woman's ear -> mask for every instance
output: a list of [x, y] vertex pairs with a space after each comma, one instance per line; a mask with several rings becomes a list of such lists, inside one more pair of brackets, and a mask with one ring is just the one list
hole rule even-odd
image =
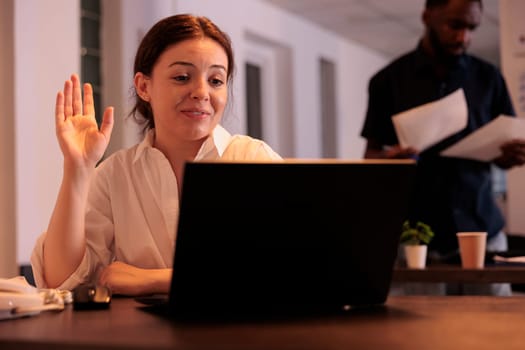
[[149, 102], [150, 98], [148, 91], [148, 77], [143, 74], [144, 73], [138, 72], [135, 75], [134, 79], [134, 83], [137, 95], [143, 100], [146, 102]]

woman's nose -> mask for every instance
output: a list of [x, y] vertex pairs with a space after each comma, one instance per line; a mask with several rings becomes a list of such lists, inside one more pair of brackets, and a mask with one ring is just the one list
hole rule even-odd
[[207, 81], [203, 79], [199, 79], [194, 81], [194, 85], [191, 92], [191, 98], [199, 100], [208, 100], [209, 98], [209, 93]]

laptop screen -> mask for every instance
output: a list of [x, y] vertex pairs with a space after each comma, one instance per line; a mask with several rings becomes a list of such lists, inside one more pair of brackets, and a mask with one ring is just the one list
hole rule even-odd
[[415, 163], [411, 161], [287, 161], [272, 163], [252, 163], [196, 162], [187, 164], [183, 186], [170, 294], [170, 309], [173, 313], [190, 314], [195, 316], [295, 312], [337, 311], [345, 307], [384, 304], [388, 295], [402, 224], [406, 217], [415, 173]]

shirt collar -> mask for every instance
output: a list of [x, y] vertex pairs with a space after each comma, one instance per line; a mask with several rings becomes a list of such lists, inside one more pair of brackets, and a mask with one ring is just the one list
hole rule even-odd
[[[209, 159], [220, 158], [228, 145], [232, 136], [228, 131], [218, 124], [211, 134], [203, 143], [195, 158], [195, 160]], [[155, 133], [155, 129], [151, 129], [146, 132], [144, 139], [138, 144], [133, 162], [136, 162], [144, 153], [148, 149], [153, 148]]]
[[145, 149], [153, 148], [153, 142], [155, 134], [154, 129], [149, 129], [146, 133], [143, 139], [138, 145], [133, 159], [133, 163], [135, 163], [142, 155], [147, 150]]
[[212, 159], [220, 158], [224, 152], [230, 141], [231, 137], [230, 133], [220, 125], [217, 125], [213, 131], [210, 137], [205, 140], [195, 158], [195, 160]]

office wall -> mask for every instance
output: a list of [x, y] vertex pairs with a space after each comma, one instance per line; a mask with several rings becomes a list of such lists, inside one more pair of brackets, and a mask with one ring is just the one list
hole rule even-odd
[[14, 41], [13, 34], [14, 22], [12, 16], [14, 5], [13, 0], [5, 0], [0, 2], [0, 46], [3, 51], [0, 62], [0, 104], [3, 113], [2, 124], [0, 131], [0, 163], [2, 167], [0, 171], [0, 258], [0, 277], [10, 277], [16, 273], [16, 223], [14, 202], [15, 198], [15, 170], [14, 143], [14, 113], [15, 109], [14, 98], [14, 82], [12, 69], [14, 62]]
[[[525, 2], [522, 0], [500, 0], [500, 33], [502, 70], [507, 82], [516, 112], [519, 118], [525, 118], [525, 23], [522, 16], [525, 12]], [[508, 170], [507, 181], [507, 229], [509, 233], [522, 236], [525, 236], [525, 216], [522, 214], [525, 206], [525, 166]]]
[[[284, 93], [275, 101], [278, 105], [271, 108], [276, 113], [264, 114], [277, 125], [270, 129], [274, 134], [286, 130], [285, 134], [267, 136], [292, 157], [318, 157], [322, 155], [320, 103], [320, 58], [328, 59], [336, 64], [338, 153], [340, 158], [360, 158], [364, 149], [364, 141], [358, 136], [366, 108], [366, 86], [368, 78], [387, 61], [383, 57], [367, 49], [346, 41], [322, 29], [258, 0], [102, 0], [103, 12], [103, 51], [104, 105], [115, 105], [117, 123], [108, 153], [135, 143], [139, 139], [137, 127], [125, 119], [130, 107], [129, 90], [132, 85], [132, 67], [135, 50], [142, 35], [160, 18], [178, 12], [189, 12], [208, 16], [231, 35], [236, 56], [237, 70], [232, 110], [224, 121], [232, 132], [244, 132], [244, 61], [258, 56], [272, 60], [273, 68], [267, 78], [279, 78], [268, 86]], [[14, 209], [17, 244], [16, 263], [28, 264], [35, 238], [46, 228], [56, 197], [62, 173], [62, 157], [54, 134], [54, 104], [56, 92], [62, 88], [63, 82], [71, 73], [80, 71], [80, 8], [78, 0], [17, 0], [11, 13], [2, 12], [2, 16], [14, 17], [14, 60], [9, 66], [14, 72], [12, 88], [14, 92], [14, 157], [16, 180], [15, 192], [2, 201], [3, 205], [16, 203]], [[0, 255], [0, 267], [12, 262], [12, 258]], [[2, 178], [2, 186], [12, 180]], [[12, 242], [14, 233], [8, 232]]]
[[63, 0], [23, 0], [15, 2], [15, 80], [15, 135], [17, 191], [16, 195], [17, 241], [17, 256], [19, 262], [28, 262], [31, 250], [37, 235], [46, 229], [47, 225], [57, 193], [62, 173], [62, 160], [55, 134], [54, 119], [55, 93], [62, 88], [64, 79], [74, 72], [80, 72], [80, 20], [79, 1]]

